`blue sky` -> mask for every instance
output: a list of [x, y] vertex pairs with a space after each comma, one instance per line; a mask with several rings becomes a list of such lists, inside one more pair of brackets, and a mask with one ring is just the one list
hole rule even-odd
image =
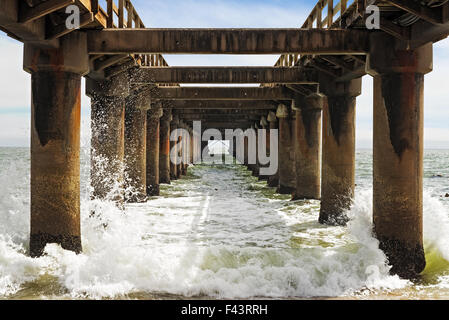
[[[300, 27], [315, 4], [316, 0], [241, 0], [237, 1], [231, 0], [132, 0], [146, 27]], [[29, 146], [30, 110], [30, 76], [22, 70], [22, 44], [7, 37], [4, 33], [0, 33], [0, 146]], [[449, 88], [446, 76], [449, 72], [449, 38], [434, 45], [434, 71], [426, 76], [425, 89], [425, 148], [449, 148]], [[279, 56], [263, 55], [259, 56], [207, 55], [164, 55], [170, 65], [273, 65]], [[357, 147], [372, 147], [372, 79], [366, 75], [363, 80], [363, 94], [357, 99]], [[82, 138], [85, 143], [89, 127], [90, 99], [83, 95], [82, 104]]]

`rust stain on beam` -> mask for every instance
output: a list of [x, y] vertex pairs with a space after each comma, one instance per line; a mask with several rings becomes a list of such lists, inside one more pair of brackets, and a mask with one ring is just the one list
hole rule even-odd
[[211, 83], [272, 83], [281, 84], [285, 83], [308, 84], [313, 84], [317, 83], [317, 76], [315, 71], [311, 68], [295, 67], [151, 67], [138, 69], [132, 75], [131, 81], [137, 83], [157, 83], [162, 84], [169, 83], [190, 83], [194, 84]]
[[365, 54], [369, 48], [368, 32], [364, 30], [324, 29], [121, 29], [89, 31], [88, 47], [90, 54], [146, 53], [189, 54], [279, 54], [290, 53], [313, 54]]

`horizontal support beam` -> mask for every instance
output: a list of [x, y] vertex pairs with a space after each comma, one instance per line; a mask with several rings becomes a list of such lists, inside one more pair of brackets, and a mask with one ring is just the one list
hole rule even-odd
[[59, 10], [68, 6], [75, 3], [75, 0], [47, 0], [49, 1], [42, 2], [37, 5], [33, 7], [29, 7], [25, 2], [20, 6], [19, 19], [19, 23], [24, 23], [32, 21], [38, 19], [55, 11]]
[[438, 24], [447, 22], [443, 20], [443, 7], [432, 8], [422, 5], [418, 1], [402, 0], [387, 0], [387, 2], [394, 6], [414, 15], [424, 20], [434, 24]]
[[317, 83], [317, 78], [316, 71], [310, 68], [296, 67], [148, 67], [137, 69], [131, 76], [131, 81], [135, 83], [144, 84], [154, 83], [161, 84], [179, 83], [196, 84], [214, 83], [218, 84], [229, 83], [235, 83], [239, 84], [248, 83], [263, 83], [286, 84], [313, 84]]
[[182, 120], [186, 120], [191, 121], [195, 120], [198, 121], [205, 121], [220, 122], [225, 121], [223, 122], [228, 122], [230, 121], [239, 123], [244, 122], [253, 122], [260, 121], [260, 116], [254, 115], [237, 115], [233, 114], [227, 115], [221, 115], [201, 114], [182, 114], [184, 115], [179, 115]]
[[340, 29], [107, 29], [103, 30], [88, 31], [88, 49], [90, 54], [160, 53], [165, 54], [283, 54], [288, 53], [311, 54], [364, 54], [368, 52], [369, 46], [368, 32], [364, 30]]
[[147, 89], [152, 100], [294, 100], [294, 94], [289, 90], [283, 87], [276, 87], [272, 88], [268, 87], [198, 87], [155, 87]]
[[246, 110], [261, 109], [272, 110], [277, 108], [277, 104], [275, 102], [262, 100], [258, 101], [247, 100], [243, 101], [215, 100], [174, 100], [167, 104], [164, 104], [164, 106], [178, 110], [182, 109], [184, 110], [188, 109], [192, 110], [196, 109], [209, 110]]
[[429, 42], [435, 42], [439, 41], [448, 37], [449, 33], [449, 22], [444, 24], [434, 25], [424, 20], [420, 20], [411, 26], [411, 39], [408, 43], [408, 49], [414, 49], [419, 47]]
[[172, 113], [177, 114], [180, 116], [185, 115], [195, 114], [206, 115], [216, 115], [225, 116], [228, 114], [239, 116], [246, 116], [250, 115], [261, 116], [267, 116], [270, 111], [275, 111], [275, 109], [270, 110], [266, 109], [244, 109], [240, 110], [234, 109], [227, 109], [229, 110], [223, 109], [224, 110], [216, 109], [174, 109]]
[[231, 122], [226, 121], [220, 122], [219, 122], [206, 121], [202, 122], [202, 128], [204, 129], [208, 128], [227, 129], [235, 129], [240, 128], [244, 129], [248, 128], [255, 123], [254, 121], [240, 122], [237, 123], [233, 121]]

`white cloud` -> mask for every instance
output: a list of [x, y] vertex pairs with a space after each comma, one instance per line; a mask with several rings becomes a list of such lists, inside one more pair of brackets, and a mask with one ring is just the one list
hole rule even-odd
[[[240, 1], [204, 0], [169, 1], [155, 0], [151, 1], [151, 5], [146, 5], [148, 0], [133, 2], [146, 25], [153, 27], [253, 27], [257, 28], [300, 27], [314, 4], [289, 3], [286, 5], [283, 1], [271, 1], [271, 4]], [[0, 71], [2, 75], [0, 79], [0, 145], [15, 143], [22, 145], [29, 145], [29, 134], [30, 76], [22, 70], [22, 44], [8, 38], [0, 33]], [[449, 38], [434, 44], [434, 71], [425, 77], [425, 122], [426, 132], [425, 136], [426, 146], [432, 145], [432, 143], [449, 145], [448, 125], [449, 115], [449, 92], [447, 88], [449, 68]], [[163, 55], [170, 65], [211, 66], [242, 66], [273, 65], [279, 56], [265, 55]], [[363, 80], [362, 94], [357, 100], [357, 146], [371, 147], [372, 138], [372, 78], [366, 75]], [[85, 96], [83, 88], [82, 103], [83, 137], [87, 136], [89, 119], [90, 99]]]
[[0, 79], [0, 111], [5, 108], [22, 108], [30, 105], [31, 97], [31, 88], [30, 75], [23, 70], [23, 45], [19, 42], [8, 39], [4, 36], [0, 35], [0, 70], [1, 74]]

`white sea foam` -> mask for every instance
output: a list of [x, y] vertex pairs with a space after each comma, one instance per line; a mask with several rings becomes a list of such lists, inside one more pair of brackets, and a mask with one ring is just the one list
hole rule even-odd
[[[113, 202], [92, 200], [85, 194], [82, 201], [82, 230], [83, 254], [76, 255], [55, 245], [47, 245], [45, 258], [33, 259], [26, 256], [29, 227], [29, 209], [27, 168], [22, 161], [0, 170], [0, 295], [5, 296], [18, 292], [29, 282], [35, 282], [35, 295], [49, 294], [38, 289], [44, 275], [50, 275], [62, 288], [56, 295], [60, 296], [100, 298], [121, 296], [133, 293], [166, 293], [188, 296], [200, 295], [229, 298], [338, 296], [349, 295], [364, 289], [387, 291], [411, 286], [410, 282], [389, 275], [385, 255], [378, 248], [378, 242], [372, 235], [372, 192], [368, 189], [358, 189], [354, 205], [348, 214], [352, 219], [347, 227], [325, 227], [317, 223], [318, 201], [301, 201], [291, 202], [272, 196], [262, 183], [252, 180], [239, 168], [230, 168], [199, 166], [191, 171], [202, 178], [181, 179], [163, 190], [165, 196], [153, 199], [144, 204], [127, 206], [125, 211], [116, 208]], [[449, 214], [447, 209], [439, 200], [426, 195], [424, 203], [426, 248], [437, 248], [445, 259], [449, 259], [448, 238]], [[96, 215], [92, 217], [90, 213], [94, 207]]]

